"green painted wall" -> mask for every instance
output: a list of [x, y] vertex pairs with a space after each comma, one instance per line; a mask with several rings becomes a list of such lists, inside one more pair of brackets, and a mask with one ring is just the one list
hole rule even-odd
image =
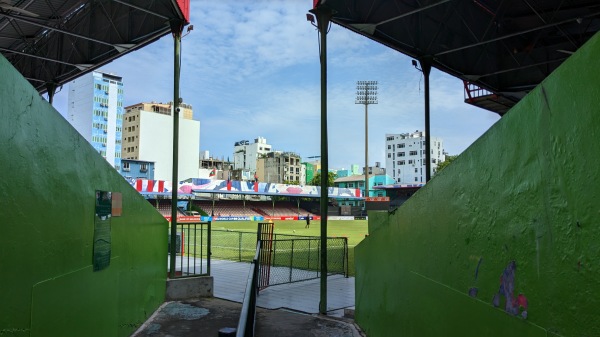
[[[369, 212], [369, 235], [356, 249], [356, 320], [370, 337], [393, 336], [600, 336], [600, 35], [597, 34], [448, 167], [444, 169], [393, 214]], [[496, 296], [498, 307], [492, 305]]]
[[[0, 336], [129, 336], [164, 300], [166, 276], [167, 222], [59, 115], [1, 55], [0, 58], [0, 282], [2, 294], [0, 298]], [[92, 256], [96, 189], [123, 193], [123, 216], [111, 218], [112, 253], [110, 267], [97, 272], [92, 271]]]

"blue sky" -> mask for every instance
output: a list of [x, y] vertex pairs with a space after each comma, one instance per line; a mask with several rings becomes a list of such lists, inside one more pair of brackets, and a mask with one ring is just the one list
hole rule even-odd
[[[182, 41], [181, 98], [193, 106], [195, 119], [201, 122], [200, 148], [215, 157], [233, 158], [233, 146], [236, 141], [265, 137], [275, 150], [294, 151], [303, 157], [320, 155], [320, 73], [318, 35], [316, 30], [305, 18], [313, 0], [262, 0], [243, 2], [231, 0], [217, 1], [191, 0], [191, 21], [194, 28]], [[369, 105], [369, 165], [377, 161], [385, 165], [385, 133], [411, 132], [424, 129], [424, 98], [422, 74], [412, 66], [410, 58], [359, 35], [333, 24], [328, 35], [328, 102], [329, 168], [348, 168], [352, 164], [364, 165], [364, 106], [355, 104], [356, 80], [375, 80], [379, 82], [379, 105]], [[433, 68], [431, 75], [431, 136], [443, 137], [445, 150], [451, 154], [459, 154], [499, 119], [498, 115], [463, 103], [463, 82]], [[114, 73], [123, 77], [125, 93], [125, 106], [146, 101], [169, 102], [173, 96], [173, 38], [169, 35], [142, 49], [131, 53], [103, 67], [101, 71]], [[55, 107], [65, 115], [68, 85], [55, 97]]]

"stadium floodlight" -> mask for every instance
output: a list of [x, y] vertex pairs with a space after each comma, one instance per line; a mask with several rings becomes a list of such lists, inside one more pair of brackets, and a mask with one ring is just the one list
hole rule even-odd
[[[365, 197], [369, 196], [369, 182], [368, 149], [368, 104], [378, 104], [377, 94], [378, 86], [378, 81], [357, 81], [357, 88], [355, 104], [363, 104], [365, 107], [365, 193]], [[366, 200], [365, 202], [365, 211], [366, 209]]]

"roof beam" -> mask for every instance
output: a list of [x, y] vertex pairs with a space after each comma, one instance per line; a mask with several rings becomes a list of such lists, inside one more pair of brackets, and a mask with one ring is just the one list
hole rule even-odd
[[[557, 22], [548, 24], [547, 24], [529, 29], [522, 31], [509, 34], [488, 40], [459, 47], [445, 51], [437, 53], [433, 56], [439, 56], [456, 52], [462, 50], [483, 45], [503, 40], [509, 38], [541, 30], [571, 22], [576, 20], [578, 18], [571, 18]], [[596, 16], [600, 14], [600, 12], [596, 12], [579, 18], [590, 18]]]
[[[547, 23], [543, 16], [532, 6], [528, 0], [522, 0], [536, 15], [544, 24], [548, 24]], [[557, 27], [557, 28], [573, 46], [577, 49], [578, 47], [577, 45], [570, 36], [564, 30], [559, 27]], [[555, 14], [559, 9], [558, 9], [553, 13]]]
[[23, 52], [13, 50], [1, 47], [0, 46], [0, 51], [12, 53], [25, 56], [39, 59], [52, 62], [63, 64], [71, 66], [77, 67], [77, 65], [70, 63], [54, 59], [48, 58], [41, 56], [30, 54]]
[[111, 43], [89, 37], [79, 34], [71, 32], [66, 30], [51, 26], [28, 19], [1, 12], [0, 11], [0, 16], [4, 16], [12, 19], [43, 28], [61, 33], [66, 35], [70, 35], [79, 38], [90, 41], [109, 46], [116, 47]]
[[162, 18], [166, 20], [169, 20], [169, 18], [167, 17], [151, 11], [141, 7], [131, 4], [121, 0], [111, 0], [114, 2], [119, 3], [126, 6], [139, 10], [158, 17]]
[[349, 24], [354, 27], [361, 32], [366, 32], [372, 36], [377, 26], [385, 24], [405, 17], [424, 11], [442, 4], [443, 4], [448, 2], [452, 0], [441, 0], [441, 1], [422, 7], [416, 9], [399, 15], [395, 17], [376, 23]]
[[554, 59], [536, 63], [524, 65], [522, 66], [504, 69], [494, 72], [482, 75], [466, 75], [464, 76], [469, 76], [469, 78], [473, 78], [477, 80], [481, 78], [491, 76], [498, 75], [504, 73], [521, 70], [533, 67], [535, 67], [552, 63], [562, 62], [568, 58], [569, 57], [564, 57], [562, 58]]
[[422, 7], [416, 9], [412, 11], [404, 13], [400, 15], [383, 21], [376, 24], [376, 25], [380, 25], [408, 16], [424, 11], [437, 6], [445, 3], [450, 1], [452, 0], [441, 0], [441, 1]]

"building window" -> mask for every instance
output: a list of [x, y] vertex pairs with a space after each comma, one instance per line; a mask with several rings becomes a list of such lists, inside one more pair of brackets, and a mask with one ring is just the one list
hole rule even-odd
[[418, 151], [410, 151], [409, 155], [417, 155], [418, 153]]
[[418, 173], [418, 168], [415, 168], [415, 173]]
[[405, 148], [405, 143], [400, 143], [402, 144], [398, 144], [398, 148]]
[[401, 172], [401, 169], [398, 169], [398, 174], [402, 173]]
[[387, 148], [389, 151], [391, 149], [391, 145], [388, 145]]
[[130, 163], [128, 162], [123, 162], [122, 165], [123, 171], [130, 171]]
[[140, 166], [140, 172], [147, 172], [148, 170], [148, 164], [146, 163], [142, 163]]
[[388, 153], [387, 156], [387, 158], [391, 158], [391, 153]]
[[416, 178], [415, 176], [415, 182], [418, 182], [419, 181], [417, 176]]
[[398, 157], [404, 157], [405, 156], [405, 152], [398, 152]]
[[413, 164], [414, 162], [414, 160], [408, 160], [408, 164]]

